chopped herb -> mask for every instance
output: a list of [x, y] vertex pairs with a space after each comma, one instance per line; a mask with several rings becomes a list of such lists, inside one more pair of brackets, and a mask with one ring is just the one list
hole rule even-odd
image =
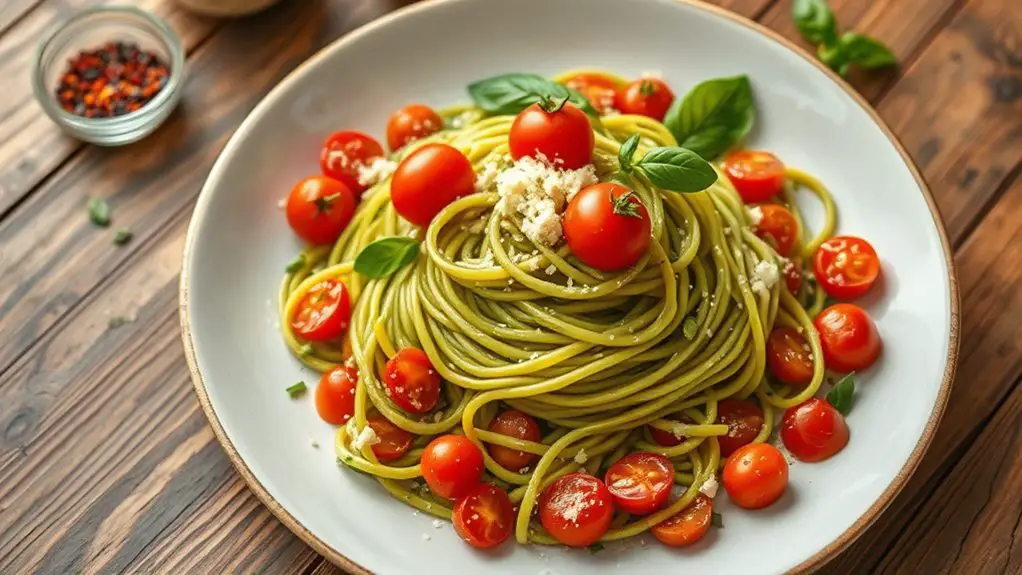
[[109, 319], [108, 324], [109, 329], [115, 329], [124, 325], [131, 322], [131, 320], [124, 316], [114, 316]]
[[88, 202], [87, 206], [89, 219], [94, 224], [98, 226], [105, 227], [109, 226], [111, 215], [109, 206], [107, 202], [100, 198], [91, 198]]
[[716, 512], [711, 512], [711, 526], [718, 528], [724, 528], [723, 520], [722, 515]]
[[298, 254], [286, 267], [286, 272], [292, 274], [297, 272], [304, 268], [306, 264], [306, 260], [304, 254]]
[[827, 393], [826, 398], [829, 403], [842, 414], [846, 415], [850, 412], [852, 405], [855, 385], [854, 384], [854, 372], [848, 374], [844, 377]]
[[683, 322], [682, 328], [683, 336], [688, 340], [693, 340], [697, 334], [698, 328], [698, 324], [696, 320], [691, 317], [687, 317]]
[[314, 353], [314, 347], [310, 344], [303, 344], [299, 349], [298, 354], [302, 357], [306, 357]]
[[118, 245], [123, 245], [130, 241], [133, 237], [133, 233], [130, 228], [123, 227], [116, 229], [114, 237], [114, 243]]
[[591, 554], [595, 554], [605, 549], [604, 545], [598, 542], [592, 544], [588, 546], [588, 549]]
[[300, 381], [286, 388], [287, 392], [292, 399], [295, 399], [304, 395], [307, 391], [307, 387], [304, 381]]

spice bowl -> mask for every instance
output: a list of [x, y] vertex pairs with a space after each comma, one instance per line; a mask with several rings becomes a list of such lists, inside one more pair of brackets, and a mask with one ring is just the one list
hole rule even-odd
[[[165, 121], [180, 100], [185, 74], [185, 53], [179, 37], [167, 23], [154, 14], [130, 6], [97, 6], [78, 11], [53, 25], [37, 47], [32, 81], [35, 96], [49, 117], [66, 131], [78, 139], [104, 146], [118, 146], [138, 141], [151, 133]], [[96, 66], [86, 65], [79, 56], [89, 52], [88, 61], [96, 61]], [[77, 60], [83, 69], [72, 68]], [[122, 70], [127, 70], [125, 78], [121, 76]], [[68, 80], [75, 89], [68, 88]]]

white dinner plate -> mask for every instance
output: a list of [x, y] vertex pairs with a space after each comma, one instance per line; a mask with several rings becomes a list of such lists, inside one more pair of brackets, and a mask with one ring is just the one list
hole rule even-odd
[[[818, 568], [863, 532], [907, 481], [931, 439], [949, 394], [958, 344], [958, 300], [950, 250], [930, 193], [907, 155], [870, 107], [838, 78], [772, 32], [722, 10], [685, 0], [432, 0], [398, 11], [343, 37], [294, 71], [255, 108], [227, 145], [205, 183], [188, 232], [181, 282], [181, 314], [184, 343], [198, 397], [219, 440], [247, 483], [279, 519], [316, 550], [351, 571], [385, 573], [557, 573], [771, 573]], [[752, 82], [759, 117], [749, 145], [773, 151], [791, 165], [809, 170], [830, 186], [840, 210], [839, 231], [867, 237], [882, 258], [884, 286], [865, 302], [883, 337], [885, 351], [877, 365], [860, 376], [855, 407], [848, 419], [853, 439], [840, 455], [820, 464], [793, 464], [789, 491], [779, 504], [758, 512], [739, 511], [721, 494], [715, 502], [727, 525], [688, 550], [671, 550], [649, 537], [599, 553], [507, 543], [496, 553], [479, 553], [461, 542], [448, 524], [435, 529], [432, 519], [391, 498], [370, 478], [337, 467], [332, 449], [333, 428], [319, 420], [309, 399], [290, 401], [283, 388], [297, 380], [317, 378], [290, 355], [276, 326], [275, 296], [285, 266], [301, 248], [277, 204], [299, 178], [318, 173], [319, 146], [329, 133], [341, 128], [361, 129], [382, 139], [386, 117], [411, 101], [440, 107], [468, 101], [465, 86], [472, 81], [510, 71], [550, 74], [577, 67], [599, 67], [631, 78], [649, 70], [659, 70], [679, 95], [708, 78], [747, 73]]]

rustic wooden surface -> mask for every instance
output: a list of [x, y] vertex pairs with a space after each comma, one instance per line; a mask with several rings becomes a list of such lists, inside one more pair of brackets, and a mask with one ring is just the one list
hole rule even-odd
[[[83, 145], [61, 134], [32, 99], [28, 78], [34, 42], [60, 12], [100, 0], [5, 0], [0, 13], [0, 205], [0, 573], [206, 573], [249, 572], [326, 574], [338, 572], [276, 521], [244, 486], [215, 440], [193, 395], [178, 335], [177, 282], [184, 231], [201, 183], [227, 138], [264, 93], [317, 49], [365, 22], [409, 2], [401, 0], [294, 0], [247, 19], [218, 21], [187, 14], [169, 0], [139, 0], [139, 4], [168, 18], [188, 47], [190, 73], [183, 105], [159, 131], [143, 142], [118, 150]], [[898, 70], [852, 77], [853, 86], [871, 100], [919, 164], [932, 187], [956, 251], [962, 298], [963, 335], [957, 381], [945, 418], [916, 475], [879, 521], [823, 572], [1022, 573], [1022, 467], [1022, 147], [1022, 13], [1016, 0], [831, 0], [842, 26], [883, 38], [902, 60]], [[721, 5], [796, 39], [788, 0], [716, 0]], [[137, 235], [127, 246], [113, 246], [110, 231], [93, 228], [82, 214], [90, 196], [106, 197], [114, 209], [116, 226], [129, 225]], [[116, 329], [107, 326], [111, 314], [135, 319]]]

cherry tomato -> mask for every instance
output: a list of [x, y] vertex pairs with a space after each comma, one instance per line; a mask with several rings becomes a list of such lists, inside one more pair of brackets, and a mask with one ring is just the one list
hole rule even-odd
[[359, 131], [348, 130], [333, 133], [325, 142], [321, 151], [320, 164], [324, 175], [340, 181], [356, 194], [361, 194], [367, 187], [359, 183], [359, 171], [361, 167], [367, 166], [374, 160], [383, 156], [384, 152], [379, 143], [371, 137]]
[[407, 431], [399, 427], [380, 415], [374, 415], [367, 418], [367, 424], [375, 433], [379, 441], [371, 447], [374, 454], [381, 462], [391, 461], [398, 458], [407, 453], [413, 440], [413, 435]]
[[612, 496], [617, 508], [633, 515], [646, 515], [662, 507], [667, 501], [674, 483], [674, 469], [669, 459], [662, 455], [649, 452], [634, 452], [622, 458], [609, 467], [605, 477], [605, 482]]
[[355, 368], [347, 366], [338, 366], [324, 373], [315, 391], [315, 404], [317, 412], [321, 418], [328, 423], [335, 425], [345, 424], [354, 414], [355, 393], [359, 374]]
[[[499, 414], [489, 425], [489, 431], [515, 438], [539, 443], [541, 439], [541, 431], [535, 419], [525, 413], [515, 410], [508, 410]], [[532, 464], [538, 457], [537, 455], [490, 443], [487, 447], [491, 457], [501, 466], [512, 471], [518, 471]]]
[[425, 352], [418, 348], [408, 347], [400, 350], [386, 362], [382, 379], [387, 389], [387, 395], [402, 409], [410, 413], [419, 414], [428, 412], [436, 406], [441, 390], [441, 377], [435, 370]]
[[767, 341], [767, 364], [772, 374], [783, 383], [802, 389], [812, 381], [814, 367], [809, 346], [804, 337], [794, 329], [789, 327], [780, 327], [773, 330]]
[[[679, 445], [688, 439], [682, 436], [676, 436], [673, 432], [659, 429], [653, 426], [649, 426], [650, 433], [653, 440], [659, 445], [666, 447], [673, 447]], [[689, 416], [682, 414], [673, 414], [664, 419], [689, 424], [695, 423]]]
[[849, 430], [842, 414], [824, 399], [813, 398], [801, 404], [788, 409], [783, 416], [780, 434], [782, 441], [789, 452], [801, 461], [810, 462], [822, 461], [831, 457], [843, 449], [849, 441]]
[[797, 294], [802, 284], [803, 278], [801, 268], [794, 262], [790, 260], [785, 262], [782, 272], [785, 278], [788, 289], [793, 295]]
[[615, 105], [617, 87], [614, 81], [598, 74], [579, 74], [565, 81], [565, 86], [577, 92], [587, 99], [600, 114], [604, 114], [613, 109]]
[[737, 451], [728, 459], [723, 472], [723, 484], [730, 498], [739, 506], [748, 509], [758, 509], [768, 506], [781, 497], [788, 483], [788, 464], [781, 452], [770, 444], [758, 443], [744, 446]]
[[329, 341], [340, 337], [348, 326], [351, 314], [350, 298], [345, 283], [334, 279], [326, 279], [312, 286], [297, 305], [291, 324], [294, 331], [301, 337], [310, 341]]
[[565, 103], [558, 111], [548, 112], [538, 103], [530, 106], [518, 114], [512, 125], [509, 136], [509, 146], [511, 155], [514, 161], [527, 156], [539, 159], [544, 158], [554, 166], [563, 169], [577, 169], [591, 163], [595, 140], [591, 125], [585, 113], [573, 104]]
[[666, 520], [654, 526], [651, 530], [654, 536], [663, 543], [672, 547], [683, 547], [695, 543], [707, 533], [712, 522], [712, 499], [700, 493], [688, 507]]
[[465, 436], [448, 434], [436, 438], [427, 445], [421, 456], [421, 469], [423, 477], [433, 493], [443, 498], [454, 499], [467, 492], [480, 481], [484, 467], [484, 458], [479, 448]]
[[748, 204], [766, 202], [781, 192], [784, 183], [785, 171], [784, 164], [773, 154], [763, 151], [743, 151], [734, 151], [727, 155], [724, 162], [724, 169], [743, 201]]
[[395, 209], [407, 221], [420, 226], [427, 226], [436, 214], [449, 204], [460, 197], [473, 193], [476, 177], [470, 161], [458, 150], [446, 144], [433, 143], [423, 146], [409, 155], [398, 166], [391, 178], [391, 199]]
[[727, 457], [743, 446], [752, 442], [760, 432], [764, 423], [764, 414], [761, 408], [751, 401], [732, 399], [725, 399], [718, 404], [718, 412], [717, 423], [727, 425], [729, 429], [728, 435], [717, 437], [722, 457]]
[[563, 544], [574, 547], [585, 547], [598, 541], [608, 530], [613, 517], [613, 499], [606, 485], [596, 477], [585, 473], [577, 472], [561, 476], [543, 491], [538, 501], [540, 520], [545, 530], [553, 537]]
[[391, 150], [397, 150], [411, 142], [431, 135], [443, 129], [443, 120], [432, 108], [419, 104], [413, 104], [400, 109], [389, 117], [386, 129], [388, 144]]
[[576, 194], [565, 210], [563, 222], [565, 239], [572, 253], [582, 262], [590, 267], [605, 271], [615, 271], [630, 267], [639, 261], [649, 248], [651, 225], [648, 213], [641, 200], [627, 187], [615, 183], [605, 182], [586, 187]]
[[354, 214], [356, 201], [354, 192], [338, 180], [321, 176], [315, 176], [299, 181], [290, 193], [286, 203], [286, 215], [288, 223], [297, 236], [312, 244], [329, 244], [334, 243], [350, 222]]
[[775, 248], [776, 252], [782, 256], [788, 256], [794, 247], [798, 230], [797, 222], [793, 214], [785, 207], [775, 204], [764, 204], [758, 207], [762, 216], [755, 230], [756, 235], [771, 242]]
[[511, 501], [506, 492], [489, 483], [480, 483], [471, 487], [456, 501], [452, 519], [455, 531], [462, 539], [474, 547], [484, 549], [495, 547], [507, 539], [513, 531], [515, 520], [515, 512]]
[[819, 283], [826, 293], [832, 297], [842, 299], [854, 299], [866, 293], [875, 282], [880, 273], [880, 262], [874, 249], [865, 239], [849, 236], [838, 236], [829, 239], [823, 243], [817, 251], [814, 258], [814, 272]]
[[862, 370], [871, 366], [879, 356], [881, 349], [881, 340], [874, 322], [863, 309], [852, 304], [841, 303], [826, 308], [815, 318], [814, 324], [820, 335], [825, 364], [828, 369], [843, 373]]
[[659, 121], [663, 120], [674, 99], [674, 94], [666, 83], [659, 78], [645, 77], [633, 81], [620, 90], [617, 96], [617, 106], [621, 113], [643, 115]]

